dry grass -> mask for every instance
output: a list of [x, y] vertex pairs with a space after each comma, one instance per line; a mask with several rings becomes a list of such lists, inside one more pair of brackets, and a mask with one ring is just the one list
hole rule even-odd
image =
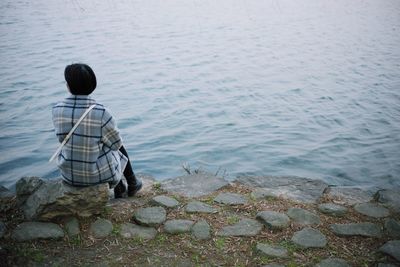
[[[357, 213], [350, 207], [347, 215], [342, 218], [328, 216], [317, 212], [317, 204], [302, 204], [278, 198], [258, 200], [250, 199], [252, 189], [239, 184], [232, 184], [214, 193], [197, 199], [210, 204], [219, 209], [219, 213], [211, 214], [188, 214], [184, 212], [184, 206], [191, 200], [180, 196], [169, 195], [177, 199], [182, 204], [177, 208], [168, 210], [167, 219], [189, 219], [195, 221], [205, 219], [210, 224], [212, 231], [212, 239], [203, 241], [194, 239], [190, 234], [170, 235], [163, 232], [162, 226], [157, 229], [159, 233], [154, 240], [128, 239], [122, 238], [119, 234], [120, 225], [125, 222], [133, 222], [132, 217], [134, 210], [147, 204], [152, 197], [162, 194], [168, 195], [156, 186], [151, 190], [133, 199], [127, 199], [118, 201], [105, 208], [101, 217], [109, 219], [114, 223], [114, 229], [113, 234], [104, 239], [94, 239], [88, 232], [89, 225], [96, 218], [81, 219], [81, 233], [78, 238], [71, 239], [67, 237], [59, 241], [48, 241], [40, 240], [32, 242], [16, 243], [7, 238], [0, 241], [1, 251], [1, 258], [0, 265], [23, 266], [201, 266], [261, 266], [272, 262], [279, 263], [289, 266], [313, 266], [321, 260], [328, 257], [339, 257], [345, 259], [354, 266], [375, 266], [377, 262], [384, 261], [389, 262], [393, 260], [375, 251], [389, 239], [385, 237], [381, 238], [373, 238], [357, 237], [343, 238], [335, 236], [329, 229], [329, 224], [368, 221], [383, 225], [383, 219], [371, 219]], [[273, 231], [264, 227], [261, 233], [255, 237], [219, 237], [215, 235], [216, 231], [227, 225], [235, 223], [241, 218], [255, 218], [256, 213], [263, 210], [272, 210], [285, 213], [291, 207], [300, 207], [319, 214], [321, 219], [321, 224], [316, 227], [327, 237], [328, 243], [327, 247], [323, 249], [302, 249], [293, 244], [290, 240], [294, 233], [303, 227], [293, 224], [287, 229], [279, 231]], [[259, 254], [255, 251], [255, 247], [258, 242], [277, 244], [288, 249], [290, 257], [286, 259], [274, 259]], [[249, 204], [236, 206], [227, 206], [213, 203], [213, 199], [219, 192], [232, 192], [246, 195], [250, 200]], [[1, 220], [5, 221], [11, 229], [22, 221], [22, 216], [18, 211], [2, 214]], [[324, 198], [321, 202], [335, 202], [335, 199]]]

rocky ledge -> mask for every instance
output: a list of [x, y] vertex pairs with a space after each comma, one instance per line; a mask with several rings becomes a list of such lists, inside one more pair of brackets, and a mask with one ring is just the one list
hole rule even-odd
[[[109, 200], [109, 189], [103, 185], [90, 188], [72, 188], [59, 181], [46, 181], [34, 177], [21, 179], [17, 184], [16, 196], [3, 189], [1, 201], [6, 204], [15, 201], [22, 212], [18, 212], [12, 205], [4, 205], [0, 225], [0, 251], [3, 255], [1, 265], [41, 265], [90, 265], [102, 262], [106, 266], [121, 265], [154, 266], [217, 266], [221, 265], [282, 266], [397, 266], [400, 261], [400, 214], [399, 189], [381, 190], [374, 193], [367, 190], [345, 187], [331, 187], [321, 181], [295, 177], [239, 177], [237, 181], [230, 183], [216, 176], [201, 174], [188, 175], [158, 183], [144, 177], [146, 187], [137, 197], [114, 200]], [[40, 252], [41, 257], [32, 257], [31, 252], [20, 253], [26, 246]], [[53, 247], [62, 248], [57, 254]]]

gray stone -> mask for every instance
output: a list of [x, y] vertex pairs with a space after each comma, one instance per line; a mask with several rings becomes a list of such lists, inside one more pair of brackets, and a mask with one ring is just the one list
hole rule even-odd
[[59, 239], [64, 237], [64, 233], [60, 226], [56, 224], [52, 223], [36, 222], [23, 222], [14, 229], [12, 235], [12, 239], [20, 242], [23, 241], [29, 241], [37, 239]]
[[364, 222], [362, 223], [338, 224], [334, 224], [330, 225], [330, 228], [336, 235], [341, 236], [354, 236], [375, 237], [381, 237], [382, 235], [381, 228], [376, 224], [375, 224], [368, 222]]
[[354, 209], [358, 212], [362, 214], [370, 217], [379, 218], [386, 217], [390, 215], [389, 210], [381, 206], [374, 203], [359, 203], [354, 206]]
[[204, 220], [201, 220], [194, 224], [191, 231], [195, 238], [203, 240], [209, 239], [211, 238], [210, 231], [210, 227], [208, 223]]
[[382, 246], [379, 249], [379, 251], [389, 255], [394, 258], [398, 261], [400, 261], [400, 240], [393, 240], [387, 242]]
[[66, 231], [68, 235], [68, 236], [72, 237], [78, 235], [80, 232], [79, 222], [77, 218], [73, 217], [69, 217], [65, 222], [64, 226]]
[[113, 227], [112, 222], [106, 219], [100, 218], [98, 219], [90, 225], [90, 233], [96, 238], [102, 238], [106, 237], [112, 233]]
[[257, 243], [256, 248], [257, 251], [262, 253], [269, 257], [286, 258], [288, 257], [288, 253], [287, 249], [283, 248], [284, 247], [269, 245], [270, 244]]
[[161, 195], [159, 196], [157, 196], [152, 199], [151, 202], [153, 205], [162, 206], [168, 208], [174, 208], [178, 206], [179, 204], [179, 202], [175, 199], [167, 196]]
[[172, 234], [178, 234], [188, 232], [190, 231], [192, 226], [193, 226], [194, 222], [189, 220], [182, 220], [176, 219], [174, 220], [170, 220], [165, 222], [164, 227], [164, 229], [167, 233]]
[[45, 220], [50, 220], [62, 216], [70, 216], [87, 217], [101, 213], [108, 201], [108, 184], [103, 184], [87, 187], [73, 187], [68, 185], [61, 180], [45, 181], [30, 195], [22, 206], [23, 211], [26, 219]]
[[321, 248], [326, 246], [327, 242], [326, 238], [319, 230], [311, 228], [305, 228], [295, 233], [292, 238], [292, 241], [296, 244], [305, 248]]
[[375, 199], [379, 202], [385, 204], [386, 206], [390, 208], [397, 213], [400, 213], [400, 188], [395, 188], [391, 189], [386, 189], [378, 191], [375, 195]]
[[142, 225], [149, 226], [157, 226], [163, 223], [166, 219], [166, 211], [164, 208], [160, 207], [150, 207], [146, 208], [141, 208], [135, 211], [134, 213], [134, 217], [135, 221]]
[[265, 265], [262, 267], [285, 267], [285, 266], [280, 264], [274, 263], [270, 263], [272, 264]]
[[198, 201], [190, 201], [185, 208], [185, 211], [188, 213], [214, 213], [218, 212], [218, 209], [217, 209], [212, 206], [202, 202]]
[[341, 203], [351, 205], [368, 202], [372, 200], [373, 196], [373, 192], [367, 189], [358, 188], [354, 187], [343, 187], [340, 186], [336, 187], [329, 187], [326, 191], [327, 196], [338, 198]]
[[242, 219], [237, 223], [233, 225], [223, 227], [220, 231], [216, 232], [218, 236], [254, 236], [260, 233], [263, 225], [257, 221], [252, 219]]
[[203, 173], [194, 174], [182, 176], [171, 179], [166, 180], [161, 183], [161, 188], [166, 191], [170, 193], [176, 193], [190, 198], [203, 196], [214, 192], [224, 186], [228, 185], [228, 182], [222, 178], [215, 176], [211, 174]]
[[400, 223], [397, 221], [391, 218], [385, 220], [385, 224], [384, 224], [387, 234], [391, 237], [395, 238], [399, 238], [400, 236]]
[[268, 198], [275, 198], [279, 196], [275, 194], [273, 190], [266, 188], [257, 188], [251, 192], [250, 197], [253, 199], [258, 200]]
[[283, 229], [288, 227], [289, 225], [290, 220], [288, 216], [286, 214], [273, 211], [262, 211], [258, 213], [257, 212], [256, 218], [262, 221], [265, 225], [271, 229]]
[[307, 225], [320, 224], [320, 220], [319, 216], [309, 211], [299, 208], [290, 208], [287, 213], [288, 216], [296, 223], [302, 225]]
[[156, 229], [150, 227], [146, 227], [130, 223], [125, 223], [123, 224], [122, 224], [120, 233], [123, 238], [139, 238], [147, 240], [153, 239], [156, 237], [157, 233]]
[[0, 186], [0, 213], [5, 213], [12, 209], [14, 207], [15, 203], [15, 194], [5, 187], [4, 186]]
[[269, 190], [269, 194], [272, 196], [280, 197], [300, 202], [309, 203], [316, 203], [320, 198], [328, 185], [324, 182], [319, 180], [314, 180], [306, 178], [287, 176], [240, 176], [235, 180], [241, 183], [250, 186], [264, 188], [265, 190]]
[[37, 190], [45, 181], [42, 179], [38, 177], [23, 177], [17, 181], [16, 186], [16, 193], [18, 204], [21, 205], [25, 202], [27, 198]]
[[346, 207], [339, 205], [331, 203], [323, 203], [318, 206], [318, 210], [323, 213], [329, 215], [337, 217], [341, 217], [345, 215], [346, 214], [348, 209]]
[[0, 221], [0, 237], [1, 239], [4, 235], [6, 231], [6, 224], [2, 221]]
[[216, 202], [228, 205], [242, 205], [247, 203], [247, 199], [242, 195], [234, 193], [229, 193], [229, 192], [227, 193], [221, 193], [213, 200]]
[[338, 258], [328, 258], [323, 260], [315, 266], [318, 267], [351, 267], [345, 260]]
[[378, 263], [377, 267], [398, 267], [398, 265], [396, 265], [388, 263]]

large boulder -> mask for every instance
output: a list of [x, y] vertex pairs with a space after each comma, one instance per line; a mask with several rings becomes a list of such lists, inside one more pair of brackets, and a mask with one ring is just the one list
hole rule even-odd
[[42, 179], [38, 177], [23, 177], [17, 181], [16, 186], [16, 192], [18, 204], [21, 205], [26, 201], [28, 197], [36, 191], [45, 181]]
[[51, 220], [57, 217], [70, 216], [88, 217], [102, 212], [104, 207], [108, 201], [108, 184], [103, 184], [87, 187], [75, 187], [68, 185], [61, 180], [55, 180], [51, 181], [45, 181], [29, 196], [21, 207], [27, 220], [37, 220], [46, 221]]
[[240, 176], [235, 179], [239, 182], [246, 185], [263, 188], [265, 194], [269, 196], [280, 197], [292, 200], [299, 202], [310, 203], [314, 203], [318, 202], [324, 191], [328, 186], [325, 182], [319, 180], [315, 180], [306, 178], [291, 176]]

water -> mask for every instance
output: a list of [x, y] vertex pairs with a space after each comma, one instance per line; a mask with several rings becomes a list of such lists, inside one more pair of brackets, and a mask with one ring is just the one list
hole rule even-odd
[[0, 184], [11, 187], [20, 176], [33, 175], [53, 178], [58, 176], [55, 164], [46, 162], [57, 146], [51, 119], [51, 105], [67, 96], [63, 75], [64, 66], [73, 62], [85, 62], [92, 66], [98, 76], [98, 87], [93, 97], [110, 108], [117, 119], [126, 146], [137, 172], [148, 173], [160, 180], [182, 174], [182, 163], [189, 163], [192, 169], [200, 166], [215, 172], [219, 169], [230, 179], [240, 174], [296, 175], [322, 179], [332, 184], [399, 186], [400, 160], [400, 2], [396, 0], [311, 0], [299, 1], [277, 0], [111, 0], [107, 1], [81, 0], [25, 1], [3, 0], [0, 5], [0, 150]]

